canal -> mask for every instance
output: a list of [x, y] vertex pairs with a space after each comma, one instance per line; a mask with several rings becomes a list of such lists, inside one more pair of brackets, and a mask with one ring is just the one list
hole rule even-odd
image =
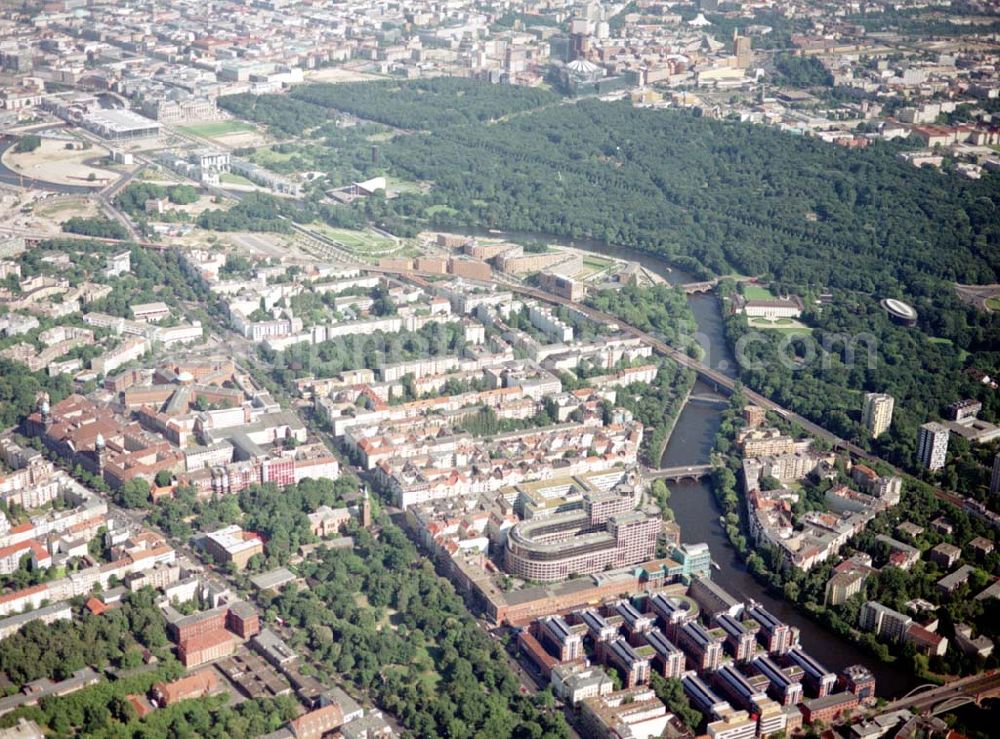
[[[771, 595], [748, 571], [730, 543], [720, 522], [721, 510], [707, 481], [672, 483], [670, 503], [685, 542], [707, 542], [719, 569], [713, 569], [712, 578], [739, 600], [754, 599], [777, 617], [799, 629], [803, 648], [829, 669], [838, 671], [852, 664], [864, 664], [876, 675], [878, 695], [889, 698], [901, 696], [920, 683], [914, 675], [898, 666], [881, 662], [852, 643], [829, 631], [800, 612], [782, 598]], [[683, 409], [660, 463], [662, 467], [708, 463], [715, 436], [721, 424], [721, 406], [692, 399]], [[689, 301], [698, 329], [697, 340], [704, 352], [704, 362], [733, 377], [736, 373], [736, 362], [725, 340], [723, 320], [719, 301], [713, 293], [689, 295]], [[471, 235], [544, 240], [636, 262], [674, 284], [699, 281], [692, 275], [673, 268], [653, 255], [586, 239], [559, 239], [540, 234], [478, 232]], [[699, 381], [693, 395], [714, 395], [714, 389]]]

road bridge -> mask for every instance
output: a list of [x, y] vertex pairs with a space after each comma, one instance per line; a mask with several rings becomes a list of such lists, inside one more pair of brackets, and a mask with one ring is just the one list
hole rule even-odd
[[697, 481], [711, 474], [713, 467], [710, 463], [699, 465], [679, 466], [662, 468], [653, 470], [648, 470], [644, 475], [647, 479], [654, 480], [658, 479], [670, 482]]

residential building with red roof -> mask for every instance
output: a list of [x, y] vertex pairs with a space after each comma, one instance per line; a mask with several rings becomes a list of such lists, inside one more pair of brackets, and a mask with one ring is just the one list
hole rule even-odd
[[219, 682], [217, 677], [212, 668], [204, 669], [172, 682], [155, 684], [152, 689], [152, 695], [161, 706], [168, 706], [183, 700], [203, 697], [215, 690]]

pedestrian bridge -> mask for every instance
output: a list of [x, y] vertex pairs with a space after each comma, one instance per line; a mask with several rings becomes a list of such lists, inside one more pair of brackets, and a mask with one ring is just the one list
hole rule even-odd
[[706, 477], [711, 474], [713, 467], [710, 463], [709, 464], [694, 465], [670, 467], [653, 470], [649, 470], [646, 474], [647, 478], [653, 480], [658, 479], [670, 482], [697, 481]]

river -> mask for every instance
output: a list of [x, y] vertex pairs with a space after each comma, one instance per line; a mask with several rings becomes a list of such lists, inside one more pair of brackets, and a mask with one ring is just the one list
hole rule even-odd
[[[920, 683], [912, 673], [895, 665], [881, 662], [852, 643], [833, 633], [801, 613], [785, 600], [771, 595], [748, 571], [730, 543], [719, 520], [722, 513], [708, 481], [672, 483], [670, 504], [685, 542], [707, 542], [719, 569], [712, 572], [712, 579], [740, 600], [752, 599], [760, 603], [777, 617], [799, 629], [803, 648], [828, 668], [838, 671], [851, 664], [865, 664], [876, 676], [878, 694], [887, 698], [898, 697]], [[661, 460], [661, 467], [708, 463], [715, 436], [721, 424], [721, 407], [715, 404], [691, 400], [682, 411]], [[713, 293], [689, 295], [689, 302], [698, 327], [698, 341], [705, 352], [704, 361], [711, 366], [734, 377], [736, 364], [725, 339], [723, 322], [719, 302]], [[635, 261], [674, 284], [699, 281], [694, 276], [670, 266], [656, 256], [622, 247], [613, 247], [591, 239], [558, 239], [541, 234], [469, 232], [469, 235], [498, 236], [514, 239], [528, 238], [567, 245], [601, 254]], [[716, 394], [710, 386], [700, 382], [695, 386], [694, 395]]]

